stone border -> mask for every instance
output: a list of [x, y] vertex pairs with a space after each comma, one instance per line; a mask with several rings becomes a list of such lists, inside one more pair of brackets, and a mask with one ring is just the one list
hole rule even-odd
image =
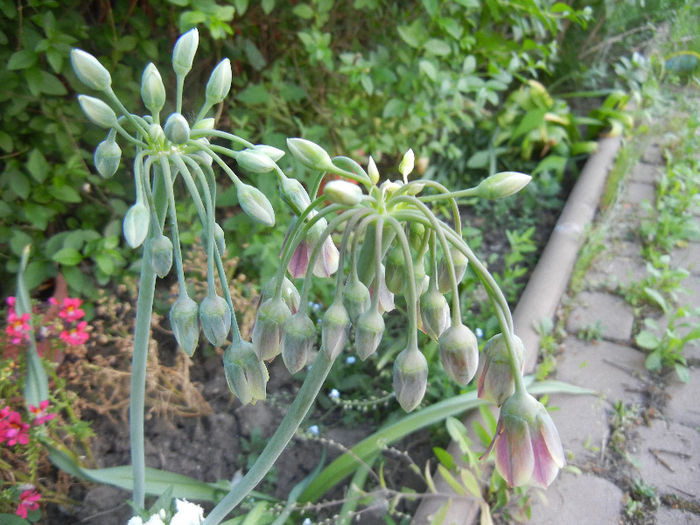
[[[585, 239], [586, 227], [593, 221], [607, 178], [616, 158], [622, 142], [622, 137], [599, 139], [597, 150], [587, 161], [566, 203], [551, 235], [513, 313], [515, 331], [525, 344], [525, 374], [533, 371], [537, 361], [540, 337], [535, 328], [536, 324], [543, 319], [553, 317], [561, 298], [566, 291], [580, 249]], [[466, 525], [475, 522], [479, 509], [478, 500], [462, 497], [452, 499], [444, 521], [445, 525], [455, 524]], [[442, 497], [427, 497], [421, 502], [412, 521], [412, 525], [429, 525], [431, 516], [445, 503]], [[439, 493], [455, 493], [439, 474], [434, 473], [435, 487]], [[447, 451], [456, 459], [461, 456], [458, 444], [451, 442]], [[464, 420], [469, 429], [476, 413], [469, 413]]]

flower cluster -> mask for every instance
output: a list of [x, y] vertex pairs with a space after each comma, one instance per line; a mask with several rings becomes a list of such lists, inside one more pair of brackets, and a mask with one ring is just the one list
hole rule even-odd
[[19, 497], [19, 502], [15, 514], [25, 520], [28, 516], [28, 511], [39, 509], [39, 501], [41, 496], [31, 484], [27, 486], [25, 486]]
[[203, 511], [202, 507], [183, 499], [175, 499], [175, 513], [168, 519], [168, 512], [161, 508], [158, 513], [153, 514], [145, 521], [141, 516], [133, 516], [127, 523], [127, 525], [200, 525], [204, 519]]
[[88, 325], [86, 321], [79, 321], [85, 316], [85, 312], [81, 307], [82, 303], [82, 299], [66, 297], [61, 303], [53, 297], [49, 299], [50, 304], [61, 307], [58, 314], [59, 318], [63, 320], [64, 325], [59, 334], [60, 339], [70, 346], [78, 346], [83, 344], [88, 340], [89, 336], [87, 329]]
[[31, 329], [29, 312], [18, 315], [15, 310], [16, 298], [12, 296], [9, 296], [6, 301], [9, 307], [6, 333], [10, 338], [10, 342], [13, 344], [20, 344], [28, 339]]
[[57, 414], [48, 412], [49, 404], [49, 400], [44, 400], [36, 407], [30, 404], [29, 407], [29, 412], [32, 418], [32, 424], [23, 421], [22, 416], [18, 411], [13, 410], [8, 406], [3, 407], [0, 411], [0, 444], [5, 443], [9, 446], [13, 446], [17, 444], [24, 445], [29, 444], [29, 431], [32, 426], [38, 427], [55, 418]]

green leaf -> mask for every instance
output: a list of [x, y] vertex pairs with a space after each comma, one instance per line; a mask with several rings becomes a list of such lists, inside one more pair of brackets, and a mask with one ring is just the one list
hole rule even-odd
[[663, 313], [667, 313], [669, 309], [669, 305], [665, 299], [661, 294], [661, 293], [656, 290], [649, 287], [645, 287], [644, 290], [645, 294], [661, 308], [665, 312]]
[[447, 469], [452, 470], [455, 466], [454, 458], [452, 456], [448, 451], [440, 447], [433, 447], [433, 452], [440, 463], [444, 465]]
[[234, 0], [234, 6], [237, 13], [242, 16], [247, 11], [249, 4], [249, 0]]
[[246, 55], [248, 61], [253, 68], [258, 71], [262, 70], [267, 64], [266, 60], [256, 45], [249, 39], [244, 39], [244, 51]]
[[10, 57], [6, 66], [8, 70], [19, 70], [26, 69], [34, 65], [37, 61], [38, 56], [34, 51], [26, 50], [15, 51]]
[[690, 380], [690, 375], [689, 371], [687, 367], [681, 364], [675, 364], [674, 368], [679, 379], [684, 383], [688, 383]]
[[481, 489], [479, 484], [475, 476], [469, 469], [465, 468], [460, 468], [460, 476], [463, 484], [466, 489], [476, 498], [481, 498]]
[[447, 483], [458, 495], [462, 496], [466, 496], [467, 492], [465, 488], [444, 466], [440, 464], [438, 467], [438, 471], [443, 478]]
[[45, 71], [41, 71], [40, 74], [41, 88], [41, 92], [48, 95], [62, 96], [67, 94], [67, 90], [59, 78], [52, 74]]
[[25, 219], [38, 229], [44, 230], [47, 226], [49, 220], [55, 216], [56, 210], [37, 204], [30, 202], [26, 202], [23, 207], [23, 214]]
[[9, 173], [9, 186], [12, 191], [16, 194], [16, 196], [23, 200], [29, 196], [30, 190], [30, 186], [29, 179], [19, 171], [13, 171]]
[[662, 365], [661, 357], [659, 352], [653, 352], [647, 356], [645, 362], [645, 366], [648, 370], [652, 371], [656, 371], [661, 369]]
[[116, 46], [119, 51], [124, 52], [128, 52], [134, 50], [138, 43], [138, 38], [133, 35], [121, 36], [118, 41]]
[[65, 266], [61, 268], [61, 272], [65, 279], [70, 289], [82, 296], [89, 297], [94, 297], [96, 294], [96, 290], [92, 280], [86, 277], [84, 272], [79, 267], [75, 266], [67, 267]]
[[406, 108], [406, 104], [402, 101], [394, 98], [389, 100], [385, 106], [383, 112], [383, 118], [391, 118], [400, 116], [404, 114]]
[[482, 169], [488, 167], [490, 159], [490, 154], [489, 150], [483, 150], [475, 153], [468, 159], [467, 163], [467, 167], [471, 169]]
[[262, 0], [261, 5], [262, 9], [265, 14], [269, 14], [274, 8], [275, 6], [275, 0]]
[[302, 3], [294, 7], [292, 11], [294, 15], [307, 20], [313, 18], [314, 12], [312, 8], [308, 4]]
[[108, 254], [102, 253], [98, 253], [94, 258], [98, 266], [101, 271], [108, 275], [113, 275], [115, 271], [116, 266], [112, 257]]
[[36, 182], [40, 183], [44, 181], [49, 173], [50, 167], [43, 154], [38, 148], [34, 148], [29, 154], [25, 166], [32, 177]]
[[546, 109], [535, 109], [527, 112], [513, 132], [511, 141], [519, 137], [538, 127], [544, 122], [544, 118], [547, 111]]
[[80, 252], [72, 248], [62, 248], [62, 249], [53, 254], [51, 258], [56, 262], [63, 265], [70, 266], [74, 266], [81, 262], [83, 258]]
[[430, 38], [423, 46], [426, 51], [431, 54], [438, 56], [446, 56], [451, 53], [451, 49], [450, 45], [446, 42], [442, 40], [434, 38]]
[[10, 134], [0, 130], [0, 148], [6, 152], [11, 152], [13, 148], [13, 140]]
[[425, 36], [425, 29], [422, 22], [415, 20], [411, 25], [397, 26], [397, 30], [401, 39], [412, 48], [419, 48]]
[[82, 200], [79, 193], [75, 189], [70, 186], [65, 185], [63, 186], [53, 186], [48, 189], [49, 193], [54, 197], [60, 201], [72, 203], [78, 203]]
[[659, 345], [660, 341], [658, 337], [652, 332], [647, 330], [642, 330], [635, 338], [636, 344], [642, 348], [649, 350], [655, 350]]
[[56, 275], [56, 268], [54, 264], [46, 261], [33, 261], [28, 264], [24, 274], [25, 283], [28, 289], [34, 289], [49, 278]]
[[436, 0], [422, 0], [421, 4], [422, 3], [427, 13], [432, 17], [433, 17], [437, 14], [438, 8], [438, 1]]
[[252, 84], [239, 93], [236, 98], [245, 104], [254, 105], [265, 103], [269, 101], [270, 95], [266, 88], [261, 84]]
[[438, 72], [435, 66], [431, 61], [423, 59], [419, 61], [419, 69], [431, 79], [431, 80], [436, 81]]
[[23, 519], [16, 515], [8, 514], [4, 513], [0, 513], [0, 522], [4, 525], [28, 525], [29, 522]]
[[466, 429], [462, 423], [453, 417], [448, 417], [446, 420], [446, 428], [453, 441], [457, 442], [460, 448], [461, 452], [465, 454], [471, 451], [470, 445], [471, 445], [470, 441], [466, 434]]

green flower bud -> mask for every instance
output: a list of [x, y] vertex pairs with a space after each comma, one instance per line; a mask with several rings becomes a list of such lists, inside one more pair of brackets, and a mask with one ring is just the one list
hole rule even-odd
[[185, 352], [188, 356], [192, 357], [197, 347], [200, 330], [198, 319], [198, 308], [197, 303], [188, 296], [186, 292], [182, 292], [171, 308], [169, 316], [171, 326], [176, 340], [178, 344]]
[[72, 49], [70, 54], [71, 64], [76, 75], [81, 82], [92, 89], [99, 91], [106, 91], [111, 85], [111, 76], [107, 69], [92, 55], [79, 49]]
[[365, 360], [376, 351], [382, 338], [385, 327], [384, 319], [377, 309], [370, 309], [360, 315], [355, 324], [355, 339], [354, 343], [356, 352], [361, 359]]
[[192, 129], [201, 130], [213, 130], [215, 125], [215, 119], [212, 117], [208, 117], [198, 120], [192, 127]]
[[[459, 250], [453, 247], [450, 251], [454, 268], [456, 279], [458, 284], [461, 282], [466, 272], [468, 261], [467, 257]], [[440, 262], [438, 268], [438, 288], [441, 293], [446, 293], [452, 290], [452, 283], [450, 277], [447, 260], [444, 257]]]
[[518, 172], [512, 172], [500, 172], [490, 176], [482, 181], [476, 188], [477, 194], [480, 197], [490, 199], [498, 199], [510, 196], [518, 192], [526, 186], [531, 180], [531, 176]]
[[123, 233], [128, 245], [132, 248], [137, 248], [144, 242], [148, 233], [150, 224], [150, 215], [148, 209], [144, 204], [137, 202], [127, 211], [123, 221]]
[[[193, 155], [200, 158], [207, 165], [211, 166], [213, 162], [213, 158], [205, 151], [201, 150], [196, 150]], [[207, 146], [210, 144], [208, 139], [204, 137], [199, 138], [193, 141]]]
[[94, 164], [99, 174], [104, 178], [108, 178], [114, 175], [116, 172], [120, 163], [122, 150], [113, 138], [108, 136], [108, 138], [100, 143], [97, 147], [94, 153]]
[[258, 310], [256, 317], [252, 335], [252, 342], [254, 350], [261, 360], [270, 360], [277, 356], [281, 351], [282, 329], [284, 324], [292, 315], [289, 308], [282, 298], [273, 298], [264, 301]]
[[282, 349], [281, 351], [284, 364], [291, 374], [295, 374], [305, 366], [316, 340], [316, 332], [314, 323], [306, 313], [300, 311], [286, 320], [283, 326], [283, 334], [281, 344]]
[[404, 289], [405, 277], [407, 272], [406, 265], [402, 248], [397, 245], [388, 254], [385, 273], [386, 285], [389, 291], [395, 294], [402, 294]]
[[425, 234], [425, 227], [422, 223], [413, 222], [411, 226], [409, 234], [409, 241], [412, 248], [417, 252], [418, 252], [423, 245], [424, 238]]
[[190, 132], [189, 124], [188, 123], [184, 116], [179, 113], [172, 113], [167, 119], [163, 129], [166, 137], [168, 140], [175, 144], [184, 144], [189, 140]]
[[[482, 349], [484, 357], [480, 371], [478, 383], [478, 397], [491, 401], [500, 406], [515, 392], [515, 386], [509, 352], [503, 334], [497, 334], [487, 341]], [[523, 342], [517, 336], [513, 336], [514, 349], [521, 374], [524, 364], [523, 358], [524, 350]]]
[[403, 176], [405, 181], [409, 174], [413, 171], [414, 167], [415, 157], [413, 150], [409, 149], [405, 154], [402, 159], [399, 165], [399, 171]]
[[164, 85], [160, 74], [157, 68], [153, 63], [149, 63], [143, 71], [141, 83], [141, 97], [145, 106], [153, 115], [157, 115], [163, 107], [166, 100], [166, 94]]
[[149, 240], [149, 246], [151, 257], [151, 265], [156, 274], [161, 278], [165, 277], [169, 272], [172, 266], [173, 258], [173, 248], [172, 243], [169, 238], [162, 234]]
[[394, 363], [393, 376], [393, 386], [398, 401], [402, 408], [407, 412], [414, 410], [420, 403], [424, 396], [427, 385], [428, 371], [428, 367], [427, 360], [417, 348], [413, 347], [409, 347], [398, 354]]
[[343, 180], [333, 180], [326, 183], [323, 194], [332, 202], [349, 206], [353, 206], [361, 202], [363, 194], [361, 188], [356, 184]]
[[375, 162], [371, 155], [370, 157], [369, 155], [368, 169], [367, 171], [371, 181], [375, 186], [379, 182], [380, 176]]
[[266, 155], [275, 162], [279, 161], [283, 157], [285, 153], [283, 150], [268, 145], [260, 144], [254, 146], [255, 151], [261, 152]]
[[450, 378], [459, 384], [465, 386], [471, 381], [475, 374], [478, 366], [478, 345], [477, 338], [470, 329], [460, 322], [459, 324], [451, 326], [443, 332], [439, 339], [439, 347], [441, 359], [444, 368]]
[[117, 118], [115, 113], [109, 105], [97, 98], [85, 95], [78, 95], [78, 101], [84, 113], [91, 122], [103, 128], [111, 128], [116, 126], [117, 122]]
[[258, 357], [249, 342], [241, 340], [231, 345], [224, 353], [223, 360], [225, 376], [230, 390], [234, 393], [242, 404], [255, 403], [259, 400], [266, 400], [266, 386], [269, 376], [266, 366]]
[[420, 312], [424, 330], [432, 339], [437, 340], [446, 328], [449, 322], [450, 309], [446, 299], [438, 290], [434, 280], [432, 280], [427, 292], [422, 295], [420, 299]]
[[174, 46], [172, 56], [172, 61], [173, 69], [177, 75], [182, 76], [187, 74], [191, 69], [193, 61], [198, 45], [198, 30], [193, 28], [179, 37]]
[[327, 171], [334, 168], [331, 158], [325, 150], [320, 146], [308, 140], [300, 138], [287, 138], [287, 145], [290, 151], [295, 158], [304, 165], [310, 168]]
[[324, 314], [322, 321], [322, 349], [332, 361], [336, 358], [343, 349], [347, 340], [350, 321], [346, 309], [337, 298]]
[[[285, 276], [282, 281], [280, 293], [283, 300], [293, 314], [298, 311], [300, 303], [300, 295], [297, 289], [292, 282]], [[273, 277], [264, 285], [261, 291], [262, 302], [275, 297], [277, 279]]]
[[275, 223], [275, 217], [274, 210], [268, 199], [261, 191], [254, 187], [243, 183], [239, 183], [237, 189], [237, 194], [240, 206], [247, 215], [254, 220], [266, 226], [273, 226]]
[[207, 103], [213, 105], [217, 104], [223, 101], [228, 94], [231, 86], [232, 78], [232, 72], [229, 58], [225, 58], [213, 70], [206, 87], [205, 96]]
[[149, 136], [153, 142], [160, 143], [164, 143], [166, 139], [165, 134], [162, 127], [157, 124], [153, 123], [149, 125], [148, 132]]
[[280, 192], [283, 199], [289, 206], [295, 214], [300, 215], [310, 204], [310, 198], [302, 183], [296, 179], [283, 176], [280, 182]]
[[369, 309], [370, 303], [370, 293], [367, 287], [359, 279], [356, 275], [352, 276], [343, 293], [343, 303], [348, 314], [350, 321], [354, 324], [360, 315]]
[[205, 336], [213, 346], [221, 346], [225, 344], [231, 327], [231, 311], [229, 306], [224, 298], [214, 294], [207, 296], [200, 305], [199, 310], [200, 323]]
[[276, 165], [274, 161], [267, 155], [254, 149], [246, 149], [236, 154], [235, 159], [239, 165], [245, 170], [252, 173], [261, 174], [267, 173], [275, 169]]
[[218, 223], [214, 223], [214, 238], [220, 255], [224, 256], [226, 252], [226, 245], [224, 232], [222, 228]]

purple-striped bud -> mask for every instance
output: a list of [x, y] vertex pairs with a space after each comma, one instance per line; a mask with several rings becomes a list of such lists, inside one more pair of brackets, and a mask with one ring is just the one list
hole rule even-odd
[[252, 335], [252, 343], [255, 351], [261, 360], [270, 360], [277, 356], [281, 351], [282, 329], [284, 324], [292, 315], [290, 309], [282, 298], [273, 298], [264, 301], [258, 310], [256, 317]]
[[444, 331], [439, 339], [439, 348], [441, 360], [444, 368], [450, 378], [457, 383], [464, 386], [468, 384], [473, 378], [477, 371], [479, 359], [477, 338], [469, 328], [460, 322], [459, 324], [451, 326]]
[[258, 357], [250, 343], [242, 340], [233, 344], [224, 352], [223, 360], [225, 375], [229, 387], [242, 404], [255, 403], [259, 400], [266, 400], [266, 386], [269, 376], [266, 366]]
[[[478, 397], [493, 402], [500, 407], [515, 391], [515, 386], [511, 363], [510, 356], [503, 334], [497, 334], [488, 340], [482, 349], [483, 353], [482, 365], [479, 376], [478, 385]], [[524, 347], [521, 339], [514, 335], [513, 341], [517, 362], [517, 367], [522, 374], [523, 364]]]
[[200, 305], [199, 313], [201, 326], [205, 336], [213, 346], [221, 346], [225, 344], [231, 327], [231, 310], [224, 298], [217, 295], [208, 295]]
[[191, 357], [194, 353], [197, 347], [200, 332], [200, 328], [198, 318], [198, 304], [183, 292], [171, 307], [169, 316], [171, 327], [178, 345], [184, 350], [187, 355]]
[[381, 341], [385, 328], [385, 323], [383, 318], [377, 309], [371, 308], [359, 316], [355, 325], [355, 337], [354, 344], [356, 352], [361, 359], [365, 360], [376, 351]]
[[314, 323], [305, 312], [300, 311], [286, 320], [283, 326], [282, 347], [282, 357], [285, 365], [291, 374], [295, 374], [305, 366], [307, 362], [316, 340], [316, 332]]
[[406, 267], [406, 263], [401, 246], [395, 246], [389, 253], [387, 258], [385, 276], [385, 282], [388, 289], [391, 292], [398, 295], [403, 293], [405, 282], [405, 277], [407, 273]]
[[[450, 250], [457, 284], [461, 282], [466, 272], [468, 264], [468, 260], [464, 254], [459, 250], [454, 248]], [[438, 268], [438, 288], [441, 293], [446, 293], [452, 290], [452, 282], [450, 276], [447, 260], [444, 258], [440, 260]]]
[[322, 322], [322, 349], [328, 356], [332, 361], [340, 354], [344, 347], [347, 340], [350, 321], [347, 311], [342, 302], [336, 299], [324, 314]]
[[347, 311], [350, 320], [353, 325], [361, 314], [368, 310], [370, 303], [370, 294], [369, 290], [359, 279], [356, 275], [353, 275], [343, 291], [343, 303]]
[[428, 366], [427, 361], [423, 354], [415, 347], [409, 347], [398, 354], [394, 363], [393, 376], [393, 386], [398, 401], [402, 408], [407, 412], [414, 410], [420, 403], [424, 396], [427, 385], [428, 371]]
[[420, 299], [420, 313], [424, 331], [433, 339], [437, 340], [446, 328], [449, 322], [450, 310], [448, 303], [444, 296], [438, 291], [434, 279], [427, 292], [422, 295]]

